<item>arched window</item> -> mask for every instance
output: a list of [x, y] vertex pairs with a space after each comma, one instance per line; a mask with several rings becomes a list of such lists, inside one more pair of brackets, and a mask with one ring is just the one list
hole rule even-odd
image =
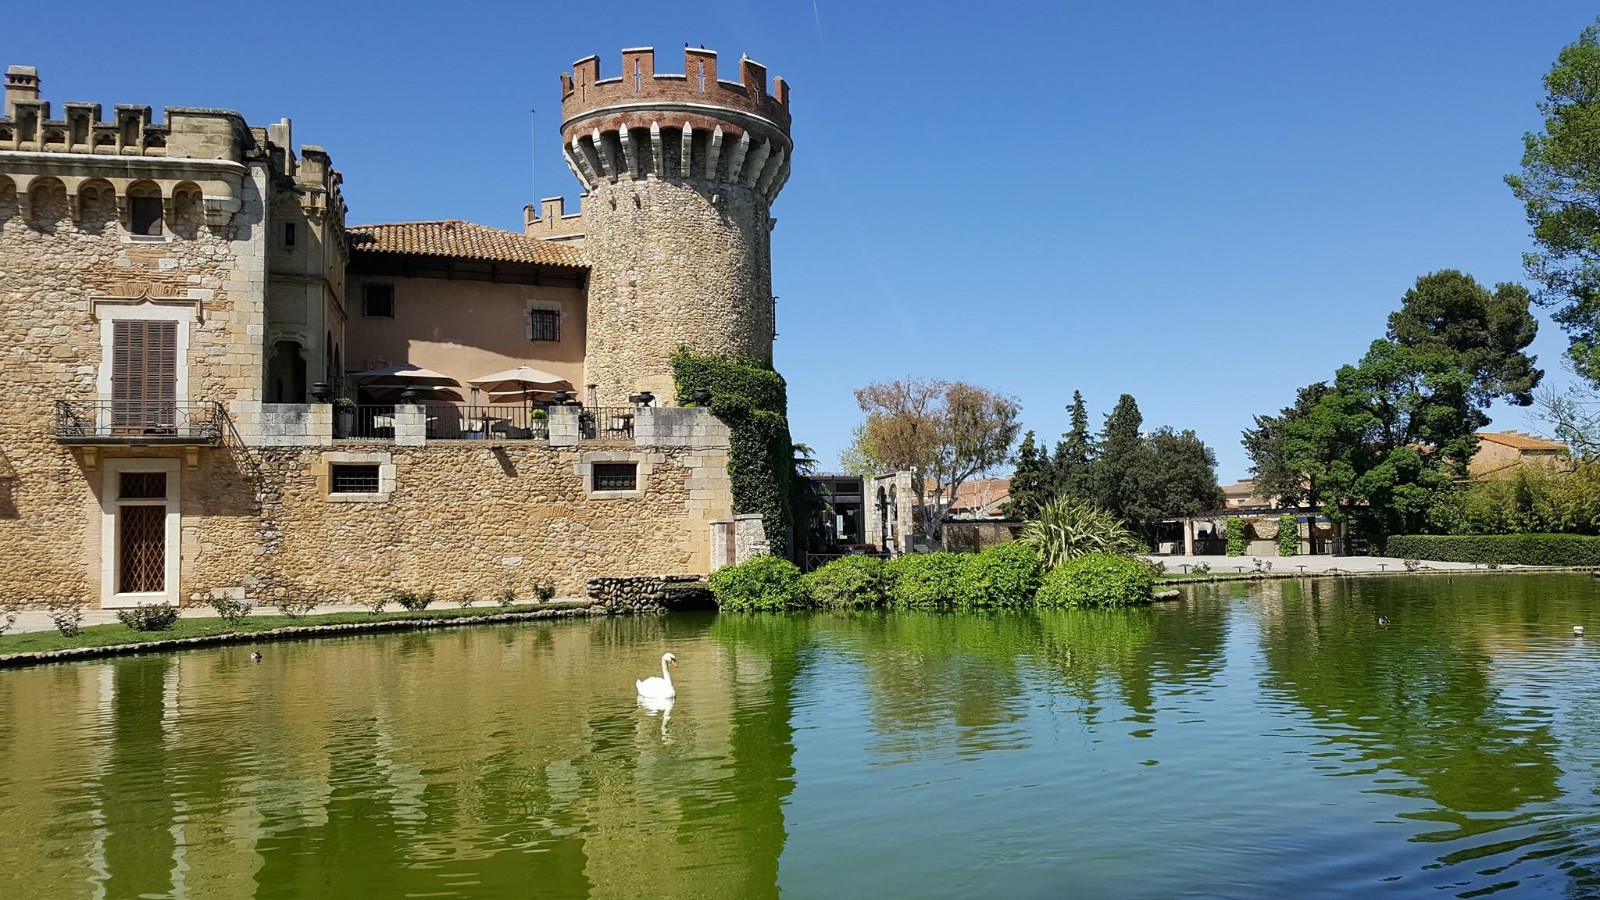
[[162, 197], [159, 187], [152, 182], [140, 181], [130, 185], [127, 191], [129, 216], [128, 229], [131, 234], [145, 236], [158, 236], [162, 235], [163, 212]]
[[267, 392], [270, 403], [305, 403], [307, 390], [305, 361], [301, 343], [291, 340], [280, 340], [274, 344], [267, 366]]
[[81, 184], [78, 189], [80, 226], [86, 230], [97, 231], [116, 218], [116, 205], [115, 190], [111, 183], [103, 179], [92, 179]]

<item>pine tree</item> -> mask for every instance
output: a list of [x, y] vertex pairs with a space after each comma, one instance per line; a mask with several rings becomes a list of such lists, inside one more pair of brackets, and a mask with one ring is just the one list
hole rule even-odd
[[1104, 509], [1120, 519], [1128, 520], [1138, 502], [1133, 493], [1130, 477], [1144, 465], [1147, 448], [1141, 434], [1142, 416], [1132, 395], [1122, 394], [1111, 413], [1106, 415], [1098, 452], [1090, 469], [1090, 482], [1093, 500]]
[[1010, 482], [1009, 499], [1005, 506], [1006, 515], [1011, 518], [1034, 520], [1043, 504], [1053, 495], [1053, 469], [1048, 449], [1038, 448], [1034, 432], [1030, 430], [1026, 433], [1020, 446], [1014, 472]]
[[1094, 442], [1088, 431], [1088, 416], [1081, 392], [1075, 390], [1072, 403], [1068, 408], [1070, 412], [1070, 429], [1057, 444], [1053, 468], [1056, 493], [1073, 496], [1086, 500], [1093, 499], [1090, 471], [1095, 455]]

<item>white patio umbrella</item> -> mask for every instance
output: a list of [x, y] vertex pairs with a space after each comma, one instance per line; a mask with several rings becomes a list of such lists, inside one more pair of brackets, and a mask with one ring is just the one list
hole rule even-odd
[[460, 382], [454, 378], [410, 363], [354, 373], [351, 377], [364, 385], [392, 385], [415, 386], [461, 387]]
[[488, 392], [491, 396], [498, 395], [518, 396], [541, 392], [550, 392], [573, 389], [570, 382], [556, 375], [524, 365], [511, 369], [468, 380], [468, 384], [474, 388]]

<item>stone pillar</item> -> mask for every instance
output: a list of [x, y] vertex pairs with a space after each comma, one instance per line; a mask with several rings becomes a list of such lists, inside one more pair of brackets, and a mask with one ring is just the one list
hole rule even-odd
[[549, 442], [552, 447], [576, 447], [580, 442], [579, 408], [574, 406], [554, 406], [549, 408], [548, 417]]
[[721, 519], [710, 522], [710, 571], [714, 572], [723, 567], [732, 564], [735, 553], [733, 537], [734, 533], [734, 521], [730, 519]]
[[771, 555], [771, 548], [766, 536], [762, 516], [758, 514], [735, 515], [733, 525], [734, 529], [735, 563], [740, 563], [757, 556]]
[[394, 416], [394, 436], [396, 446], [423, 446], [426, 442], [427, 425], [425, 408], [417, 405], [396, 405]]
[[1184, 519], [1184, 556], [1191, 557], [1195, 555], [1194, 550], [1195, 529], [1193, 519]]

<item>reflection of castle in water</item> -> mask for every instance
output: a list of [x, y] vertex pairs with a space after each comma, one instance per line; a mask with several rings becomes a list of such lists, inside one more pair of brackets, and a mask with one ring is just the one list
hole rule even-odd
[[[721, 648], [703, 633], [672, 635], [673, 646], [691, 663], [680, 672], [683, 694], [667, 718], [635, 707], [631, 679], [651, 656], [633, 651], [653, 631], [683, 632], [682, 622], [657, 619], [298, 645], [273, 645], [258, 666], [233, 649], [17, 673], [0, 683], [0, 768], [16, 785], [71, 785], [67, 790], [14, 790], [0, 801], [9, 821], [0, 894], [22, 897], [5, 884], [55, 885], [68, 897], [88, 882], [115, 896], [233, 897], [401, 896], [469, 886], [472, 896], [682, 895], [743, 897], [773, 895], [785, 834], [779, 805], [792, 779], [786, 693], [793, 663], [765, 663], [761, 680], [738, 678], [738, 664], [751, 648]], [[52, 723], [40, 699], [78, 718]]]

